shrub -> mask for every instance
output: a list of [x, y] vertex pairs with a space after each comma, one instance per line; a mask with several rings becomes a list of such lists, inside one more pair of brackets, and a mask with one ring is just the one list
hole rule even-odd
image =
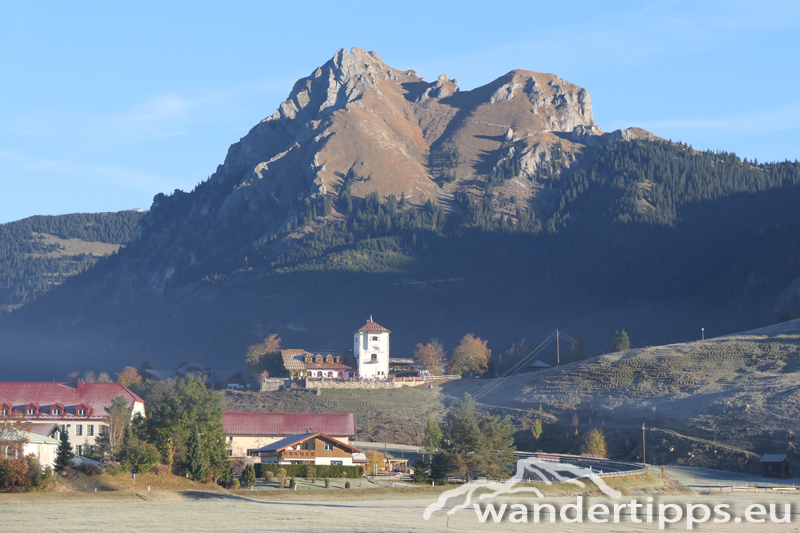
[[[315, 471], [314, 476], [320, 478], [328, 477], [337, 478], [344, 476], [348, 478], [355, 479], [361, 477], [361, 466], [327, 465], [316, 465], [314, 468]], [[266, 477], [266, 472], [271, 471], [277, 476], [279, 469], [283, 469], [288, 477], [294, 476], [299, 477], [307, 477], [307, 465], [279, 465], [272, 463], [259, 463], [254, 465], [256, 472], [256, 476], [262, 478]]]
[[330, 479], [326, 477], [325, 480], [325, 489], [330, 488]]
[[107, 473], [110, 475], [115, 476], [119, 475], [125, 472], [125, 471], [120, 463], [115, 461], [110, 461], [104, 464]]
[[296, 485], [296, 481], [294, 477], [292, 477], [290, 481], [289, 489], [295, 489]]
[[167, 475], [171, 473], [169, 466], [161, 463], [156, 463], [158, 464], [153, 465], [149, 472], [158, 475]]
[[347, 489], [351, 488], [351, 485], [349, 481], [348, 481], [346, 482], [345, 483], [345, 489]]
[[255, 485], [256, 481], [256, 474], [253, 465], [247, 465], [244, 470], [241, 476], [241, 482], [248, 486]]
[[279, 489], [283, 489], [284, 487], [285, 479], [281, 478], [278, 482], [278, 487]]
[[118, 455], [120, 462], [126, 471], [130, 471], [135, 468], [137, 472], [146, 472], [155, 464], [160, 460], [161, 454], [154, 444], [142, 440], [132, 439], [122, 446]]
[[316, 478], [316, 470], [314, 466], [312, 465], [307, 465], [304, 470], [304, 477], [307, 478]]
[[49, 466], [47, 466], [40, 475], [36, 476], [34, 483], [34, 488], [38, 491], [47, 491], [54, 490], [56, 485], [56, 479], [53, 468]]
[[271, 482], [273, 480], [274, 474], [273, 472], [268, 470], [267, 472], [266, 470], [266, 480], [267, 482]]
[[95, 476], [103, 474], [103, 469], [99, 466], [93, 463], [85, 462], [81, 462], [75, 469], [76, 471], [89, 476]]

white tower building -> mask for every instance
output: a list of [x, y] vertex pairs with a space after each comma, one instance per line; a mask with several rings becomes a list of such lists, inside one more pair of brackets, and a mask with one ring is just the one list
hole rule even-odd
[[373, 379], [384, 380], [388, 379], [390, 350], [389, 349], [389, 330], [372, 321], [372, 316], [362, 328], [354, 332], [354, 340], [353, 353], [358, 366], [359, 377], [365, 379]]

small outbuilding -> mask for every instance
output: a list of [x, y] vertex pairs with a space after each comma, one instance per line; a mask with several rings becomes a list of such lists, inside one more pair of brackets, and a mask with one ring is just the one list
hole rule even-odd
[[545, 363], [539, 360], [537, 360], [527, 366], [523, 369], [523, 373], [533, 372], [545, 370], [551, 368], [551, 365]]
[[763, 476], [768, 477], [785, 478], [789, 477], [790, 462], [788, 456], [785, 454], [765, 454], [760, 461], [762, 465], [762, 472]]

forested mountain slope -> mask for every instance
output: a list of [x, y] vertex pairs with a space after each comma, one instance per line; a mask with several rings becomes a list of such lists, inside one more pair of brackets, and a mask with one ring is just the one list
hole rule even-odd
[[115, 213], [75, 214], [55, 216], [34, 216], [18, 221], [0, 225], [0, 310], [9, 310], [22, 306], [61, 283], [68, 277], [79, 273], [93, 266], [100, 257], [116, 253], [120, 247], [130, 241], [137, 224], [144, 214], [140, 211], [129, 210]]

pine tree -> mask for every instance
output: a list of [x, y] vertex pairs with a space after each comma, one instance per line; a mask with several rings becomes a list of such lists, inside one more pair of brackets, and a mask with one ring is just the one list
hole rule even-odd
[[201, 436], [199, 433], [192, 433], [189, 439], [187, 453], [188, 470], [191, 477], [196, 481], [203, 481], [208, 473], [209, 468], [209, 464], [205, 454]]
[[55, 463], [55, 470], [61, 472], [70, 467], [73, 466], [73, 460], [75, 455], [72, 449], [66, 429], [61, 431], [60, 444], [57, 451], [57, 455]]
[[624, 329], [621, 332], [617, 331], [615, 333], [614, 339], [612, 343], [611, 350], [612, 353], [615, 352], [625, 351], [630, 349], [630, 343], [628, 335]]
[[585, 341], [581, 333], [579, 333], [575, 339], [570, 351], [570, 355], [571, 361], [580, 361], [584, 360], [588, 358], [588, 353]]

